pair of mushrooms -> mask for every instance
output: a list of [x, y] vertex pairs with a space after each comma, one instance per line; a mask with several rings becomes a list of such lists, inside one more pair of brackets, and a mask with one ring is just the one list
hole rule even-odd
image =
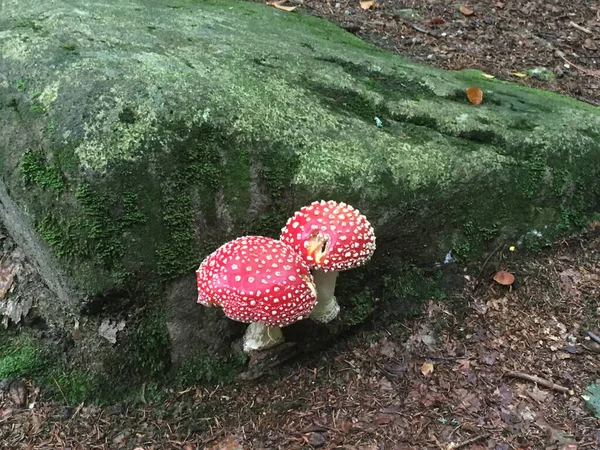
[[370, 259], [375, 249], [375, 238], [373, 228], [364, 215], [349, 205], [332, 201], [319, 201], [300, 209], [287, 222], [281, 233], [280, 240], [259, 236], [246, 236], [230, 241], [205, 258], [197, 271], [198, 303], [207, 306], [220, 306], [228, 318], [250, 324], [244, 336], [243, 347], [245, 352], [267, 349], [284, 341], [281, 328], [308, 317], [318, 322], [327, 323], [337, 316], [340, 309], [334, 294], [338, 272], [360, 266]]

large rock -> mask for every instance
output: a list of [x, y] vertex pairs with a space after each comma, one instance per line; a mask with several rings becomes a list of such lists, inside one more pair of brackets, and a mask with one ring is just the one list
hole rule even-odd
[[[368, 268], [340, 278], [344, 311], [339, 323], [352, 324], [363, 320], [373, 308], [373, 296], [389, 301], [411, 292], [396, 276], [409, 266], [431, 267], [447, 258], [468, 259], [508, 237], [536, 246], [559, 231], [584, 222], [591, 212], [600, 210], [600, 110], [561, 96], [482, 77], [478, 71], [446, 72], [415, 64], [377, 49], [324, 21], [252, 3], [224, 2], [92, 0], [3, 1], [0, 22], [0, 217], [54, 294], [52, 308], [34, 307], [48, 326], [69, 342], [67, 361], [89, 374], [99, 373], [110, 381], [123, 377], [140, 381], [163, 372], [171, 362], [200, 361], [196, 376], [213, 376], [214, 366], [237, 365], [226, 357], [243, 327], [196, 305], [192, 274], [203, 257], [225, 241], [243, 234], [275, 235], [295, 209], [315, 199], [335, 199], [351, 203], [367, 215], [376, 228], [379, 249]], [[483, 105], [475, 106], [468, 102], [464, 89], [476, 85], [485, 91]], [[295, 339], [304, 339], [296, 327]]]

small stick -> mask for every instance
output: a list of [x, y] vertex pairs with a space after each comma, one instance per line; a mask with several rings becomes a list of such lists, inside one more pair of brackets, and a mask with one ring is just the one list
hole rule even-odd
[[453, 450], [462, 448], [479, 441], [488, 438], [491, 434], [487, 433], [475, 437], [454, 445], [453, 443], [448, 446], [448, 450]]
[[589, 330], [588, 329], [587, 333], [590, 338], [597, 343], [600, 344], [600, 337], [591, 331]]
[[484, 262], [477, 277], [479, 279], [483, 273], [484, 270], [491, 258], [499, 251], [503, 248], [504, 244], [505, 243], [502, 243], [496, 247], [489, 255]]
[[584, 27], [579, 25], [576, 23], [572, 21], [570, 21], [569, 25], [587, 34], [593, 34], [592, 31]]
[[505, 373], [506, 376], [520, 379], [532, 382], [553, 390], [571, 395], [574, 395], [573, 391], [566, 387], [559, 385], [547, 380], [531, 375], [520, 372], [510, 371]]
[[568, 60], [564, 55], [560, 54], [558, 55], [566, 62], [572, 66], [586, 74], [596, 77], [600, 77], [600, 70], [594, 70], [585, 68], [577, 65]]

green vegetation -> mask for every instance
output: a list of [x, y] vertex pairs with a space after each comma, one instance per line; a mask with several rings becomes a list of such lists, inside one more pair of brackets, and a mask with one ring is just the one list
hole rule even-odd
[[[24, 334], [17, 336], [8, 336], [0, 341], [0, 379], [9, 378], [14, 378], [22, 376], [31, 376], [40, 373], [45, 367], [45, 361], [41, 351], [36, 344], [35, 340]], [[9, 334], [5, 331], [0, 331], [0, 333]]]
[[30, 149], [23, 153], [21, 164], [21, 173], [24, 184], [35, 183], [43, 189], [53, 190], [59, 192], [63, 190], [65, 186], [61, 173], [60, 168], [54, 164], [48, 163], [44, 154], [41, 150], [34, 150]]

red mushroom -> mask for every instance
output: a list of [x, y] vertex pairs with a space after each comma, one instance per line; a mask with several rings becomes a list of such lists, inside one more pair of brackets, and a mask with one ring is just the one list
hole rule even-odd
[[311, 267], [318, 294], [318, 303], [309, 316], [314, 320], [325, 323], [334, 319], [339, 312], [339, 306], [334, 295], [338, 272], [360, 266], [370, 259], [375, 250], [375, 235], [372, 227], [364, 215], [349, 205], [332, 201], [321, 201], [302, 208], [289, 219], [280, 236], [280, 240], [286, 243], [302, 256], [303, 260]]
[[250, 324], [245, 334], [243, 345], [245, 351], [266, 349], [283, 341], [283, 335], [280, 328], [307, 317], [316, 303], [316, 291], [313, 279], [308, 266], [291, 247], [274, 239], [258, 236], [245, 236], [226, 243], [204, 259], [197, 272], [198, 303], [207, 306], [221, 306], [227, 318]]

